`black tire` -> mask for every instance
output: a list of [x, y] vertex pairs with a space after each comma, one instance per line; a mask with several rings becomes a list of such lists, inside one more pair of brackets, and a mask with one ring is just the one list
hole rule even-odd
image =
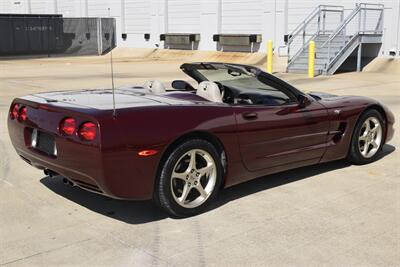
[[[385, 142], [386, 130], [386, 126], [385, 121], [381, 113], [375, 109], [371, 109], [364, 112], [360, 117], [357, 123], [353, 132], [352, 139], [350, 145], [349, 152], [347, 157], [347, 161], [353, 164], [360, 165], [366, 164], [370, 163], [374, 161], [378, 158], [383, 146]], [[382, 128], [382, 138], [377, 151], [372, 157], [367, 158], [362, 155], [359, 146], [359, 137], [365, 121], [370, 118], [376, 118], [379, 122]]]
[[[154, 196], [154, 200], [157, 205], [173, 217], [186, 217], [196, 215], [203, 212], [206, 208], [216, 197], [221, 186], [223, 178], [223, 169], [218, 151], [212, 144], [205, 140], [199, 139], [193, 139], [185, 141], [176, 147], [167, 157], [161, 167], [155, 187]], [[199, 206], [191, 208], [186, 208], [178, 204], [173, 195], [171, 187], [172, 172], [175, 166], [183, 156], [193, 149], [198, 149], [206, 151], [211, 156], [214, 161], [216, 169], [216, 179], [214, 188], [206, 200]]]

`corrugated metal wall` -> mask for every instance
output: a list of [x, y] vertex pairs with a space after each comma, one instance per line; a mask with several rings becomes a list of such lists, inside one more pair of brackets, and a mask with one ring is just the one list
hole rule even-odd
[[[216, 44], [212, 40], [212, 35], [218, 33], [262, 33], [264, 42], [260, 47], [261, 51], [265, 50], [265, 42], [269, 39], [274, 40], [275, 47], [283, 46], [283, 35], [289, 33], [319, 4], [325, 4], [344, 5], [347, 13], [353, 9], [357, 0], [288, 0], [288, 16], [284, 16], [286, 12], [285, 0], [17, 0], [0, 0], [0, 13], [60, 13], [67, 17], [101, 16], [108, 17], [110, 12], [112, 17], [116, 18], [118, 42], [119, 46], [136, 47], [155, 47], [159, 42], [159, 35], [166, 32], [177, 33], [189, 32], [194, 33], [201, 33], [201, 41], [198, 49], [209, 50], [216, 50]], [[380, 0], [379, 3], [385, 4], [384, 49], [386, 51], [397, 46], [400, 51], [399, 37], [400, 31], [398, 24], [399, 10], [399, 0]], [[150, 40], [144, 40], [144, 33], [150, 34]], [[127, 33], [126, 41], [121, 38], [121, 33]]]
[[263, 0], [222, 0], [221, 25], [221, 33], [238, 33], [242, 34], [251, 33], [263, 33], [262, 23], [263, 19]]
[[168, 32], [179, 33], [187, 33], [185, 32], [194, 33], [199, 33], [200, 31], [201, 0], [193, 0], [189, 1], [185, 0], [168, 0]]
[[64, 16], [69, 17], [75, 17], [80, 16], [75, 8], [75, 4], [74, 1], [58, 1], [57, 6], [57, 13], [63, 14]]
[[31, 2], [31, 13], [40, 13], [44, 14], [45, 13], [49, 13], [53, 11], [48, 9], [50, 6], [50, 1], [48, 0], [36, 0], [38, 1]]
[[142, 34], [151, 32], [151, 3], [146, 0], [125, 0], [125, 19], [126, 33], [131, 34]]
[[0, 3], [0, 13], [28, 13], [29, 11], [28, 5], [28, 1], [26, 0], [13, 1], [9, 0], [1, 0]]

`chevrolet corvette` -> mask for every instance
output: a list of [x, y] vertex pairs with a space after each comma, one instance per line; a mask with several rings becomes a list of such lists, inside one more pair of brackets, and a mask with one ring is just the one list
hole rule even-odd
[[43, 170], [49, 176], [61, 176], [69, 183], [89, 191], [118, 199], [146, 200], [151, 199], [170, 215], [176, 217], [192, 216], [201, 212], [214, 200], [221, 189], [255, 178], [299, 167], [342, 159], [346, 159], [353, 164], [366, 164], [376, 160], [384, 144], [390, 141], [394, 133], [394, 115], [387, 107], [375, 100], [358, 96], [339, 96], [323, 93], [304, 93], [286, 82], [253, 66], [221, 63], [191, 63], [181, 65], [181, 70], [193, 79], [191, 83], [181, 80], [172, 81], [172, 88], [168, 89], [159, 81], [150, 81], [142, 86], [129, 86], [115, 89], [66, 91], [58, 91], [34, 94], [14, 99], [9, 109], [8, 126], [10, 138], [19, 156], [30, 165]]

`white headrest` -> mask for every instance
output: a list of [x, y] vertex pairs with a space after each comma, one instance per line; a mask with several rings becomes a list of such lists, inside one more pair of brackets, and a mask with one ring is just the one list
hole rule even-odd
[[165, 93], [166, 91], [165, 87], [164, 87], [163, 83], [157, 80], [152, 80], [154, 81], [148, 81], [144, 84], [144, 88], [145, 88], [149, 89], [151, 93], [158, 94]]
[[197, 91], [197, 95], [208, 100], [213, 102], [222, 103], [222, 96], [219, 88], [217, 84], [213, 82], [208, 81], [204, 81], [200, 83]]

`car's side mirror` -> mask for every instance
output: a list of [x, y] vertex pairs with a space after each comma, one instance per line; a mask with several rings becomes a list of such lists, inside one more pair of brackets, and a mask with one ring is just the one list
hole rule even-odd
[[311, 104], [311, 100], [305, 95], [300, 94], [298, 97], [298, 101], [299, 105], [300, 108], [304, 108]]
[[173, 81], [171, 85], [173, 86], [171, 87], [177, 90], [180, 90], [191, 91], [195, 90], [188, 82], [181, 80], [177, 80]]

